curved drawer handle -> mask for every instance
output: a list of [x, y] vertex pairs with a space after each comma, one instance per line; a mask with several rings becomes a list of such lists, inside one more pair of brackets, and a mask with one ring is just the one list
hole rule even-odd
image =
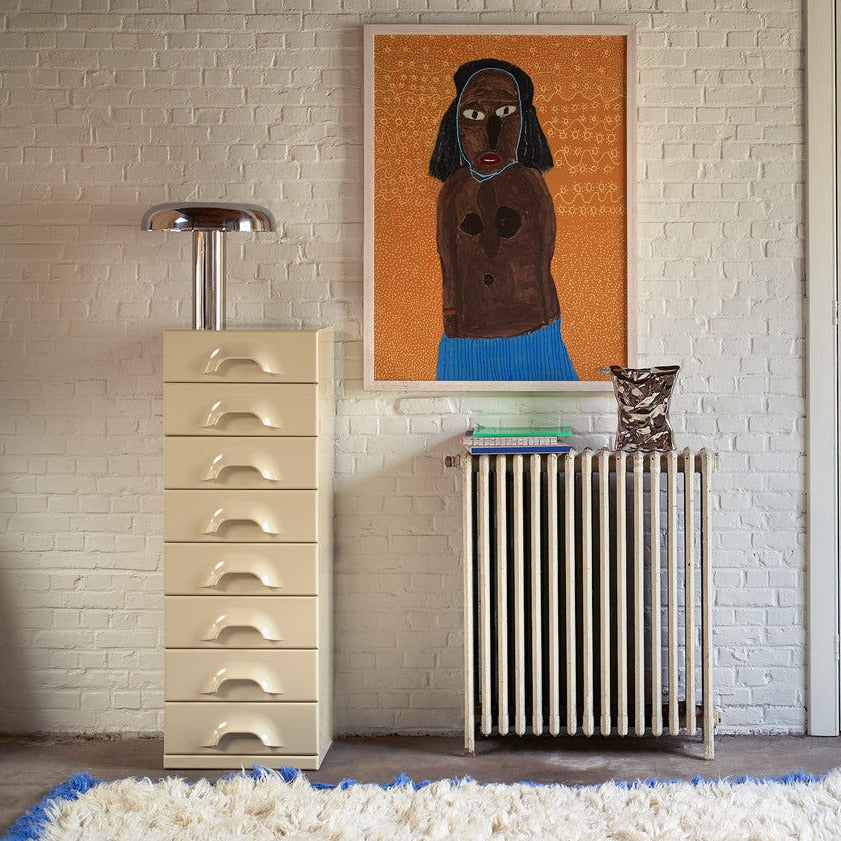
[[249, 575], [254, 577], [265, 587], [271, 589], [277, 589], [282, 587], [282, 583], [277, 577], [270, 564], [259, 558], [235, 558], [233, 559], [222, 559], [215, 565], [207, 577], [204, 583], [198, 586], [207, 589], [218, 589], [218, 585], [225, 576], [235, 574]]
[[279, 421], [270, 410], [251, 406], [240, 407], [226, 405], [224, 401], [220, 400], [214, 403], [208, 411], [207, 415], [201, 425], [206, 428], [214, 428], [219, 426], [227, 416], [236, 414], [253, 416], [263, 427], [270, 429], [280, 429], [281, 425]]
[[283, 741], [275, 726], [268, 722], [263, 721], [259, 722], [242, 723], [235, 721], [223, 721], [218, 723], [202, 741], [202, 748], [216, 748], [224, 736], [237, 734], [254, 736], [267, 748], [283, 748]]
[[222, 472], [228, 469], [248, 469], [256, 471], [264, 480], [272, 482], [277, 482], [281, 481], [281, 477], [276, 469], [271, 465], [267, 463], [260, 464], [256, 463], [245, 463], [233, 462], [223, 453], [218, 453], [211, 461], [204, 472], [201, 480], [210, 482], [218, 479]]
[[216, 695], [224, 684], [230, 681], [248, 681], [257, 685], [265, 695], [279, 695], [284, 694], [284, 690], [274, 675], [270, 673], [268, 669], [257, 664], [240, 663], [232, 666], [222, 666], [212, 675], [208, 678], [203, 687], [199, 692], [204, 695]]
[[267, 512], [255, 511], [254, 504], [242, 503], [238, 504], [234, 503], [219, 508], [212, 513], [201, 533], [207, 535], [216, 535], [227, 525], [233, 522], [250, 522], [257, 526], [264, 535], [271, 536], [279, 536], [281, 532], [279, 526], [273, 523], [271, 513]]
[[225, 630], [232, 628], [249, 628], [258, 632], [266, 642], [281, 642], [283, 638], [270, 619], [263, 615], [256, 614], [252, 609], [245, 608], [239, 610], [233, 609], [219, 613], [201, 637], [201, 641], [216, 641]]
[[249, 362], [255, 364], [263, 374], [274, 376], [279, 373], [267, 360], [258, 353], [241, 348], [227, 350], [222, 347], [216, 347], [210, 353], [207, 360], [204, 373], [208, 375], [217, 374], [224, 365], [233, 362]]

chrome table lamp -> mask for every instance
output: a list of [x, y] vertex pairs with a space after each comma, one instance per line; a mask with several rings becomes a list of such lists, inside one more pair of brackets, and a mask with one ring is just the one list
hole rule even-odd
[[275, 220], [270, 211], [255, 205], [187, 202], [174, 202], [153, 206], [144, 213], [141, 224], [142, 230], [187, 231], [193, 232], [194, 295], [193, 300], [193, 328], [197, 330], [225, 330], [225, 265], [224, 234], [231, 232], [259, 232], [276, 230]]

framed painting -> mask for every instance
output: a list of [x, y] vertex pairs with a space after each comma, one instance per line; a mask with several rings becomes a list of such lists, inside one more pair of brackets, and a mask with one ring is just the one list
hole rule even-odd
[[610, 26], [554, 26], [498, 27], [382, 25], [365, 27], [365, 388], [442, 391], [493, 390], [610, 391], [609, 365], [636, 365], [634, 49], [634, 28]]

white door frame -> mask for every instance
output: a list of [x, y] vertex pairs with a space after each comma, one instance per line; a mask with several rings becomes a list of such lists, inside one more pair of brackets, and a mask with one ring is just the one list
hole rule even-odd
[[807, 686], [808, 732], [812, 735], [838, 736], [841, 699], [838, 654], [839, 612], [839, 491], [838, 286], [837, 282], [838, 258], [838, 86], [836, 81], [838, 49], [838, 10], [841, 0], [807, 0], [807, 181], [808, 389], [807, 396], [808, 476], [807, 495], [808, 526], [807, 574], [808, 590], [808, 671]]

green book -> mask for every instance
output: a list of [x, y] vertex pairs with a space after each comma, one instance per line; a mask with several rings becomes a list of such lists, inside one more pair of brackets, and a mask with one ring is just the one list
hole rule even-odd
[[571, 427], [566, 426], [550, 427], [488, 427], [476, 425], [472, 432], [473, 437], [568, 437], [572, 435]]

